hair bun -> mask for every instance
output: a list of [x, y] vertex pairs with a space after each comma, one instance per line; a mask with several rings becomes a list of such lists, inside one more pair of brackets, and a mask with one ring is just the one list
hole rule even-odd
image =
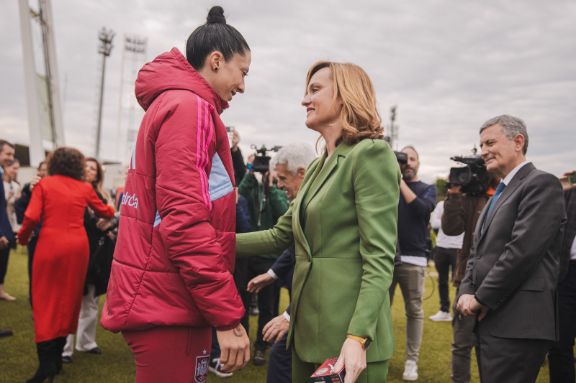
[[226, 24], [226, 19], [224, 15], [224, 11], [222, 7], [220, 6], [213, 6], [210, 10], [207, 17], [207, 24]]

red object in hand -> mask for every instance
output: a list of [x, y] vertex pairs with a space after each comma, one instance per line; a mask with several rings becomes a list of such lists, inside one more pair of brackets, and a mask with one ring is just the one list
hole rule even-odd
[[343, 366], [339, 371], [334, 370], [334, 366], [337, 362], [337, 358], [330, 358], [325, 360], [323, 364], [311, 375], [310, 383], [324, 382], [325, 383], [343, 383], [345, 375], [345, 370]]

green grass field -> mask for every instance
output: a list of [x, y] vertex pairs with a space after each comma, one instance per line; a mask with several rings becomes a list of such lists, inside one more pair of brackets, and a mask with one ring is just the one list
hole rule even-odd
[[[33, 374], [37, 365], [33, 335], [33, 327], [31, 313], [27, 297], [27, 277], [26, 266], [27, 258], [25, 250], [21, 248], [17, 252], [11, 254], [8, 274], [6, 280], [6, 290], [18, 298], [15, 302], [0, 301], [0, 328], [11, 328], [16, 334], [12, 337], [0, 339], [0, 382], [23, 382]], [[111, 333], [99, 327], [97, 337], [97, 341], [104, 352], [101, 356], [75, 352], [73, 364], [65, 365], [64, 371], [56, 380], [60, 382], [105, 382], [110, 383], [134, 381], [134, 367], [130, 352], [120, 335]], [[430, 271], [431, 276], [427, 277], [424, 307], [426, 316], [419, 366], [420, 383], [450, 382], [450, 353], [451, 333], [450, 322], [434, 323], [426, 318], [438, 311], [438, 300], [437, 291], [433, 285], [435, 281], [433, 267]], [[401, 378], [403, 370], [405, 343], [405, 318], [401, 294], [397, 291], [393, 309], [396, 350], [390, 365], [388, 382], [402, 382]], [[266, 367], [254, 367], [251, 363], [247, 368], [224, 381], [231, 383], [254, 383], [265, 382]], [[538, 382], [548, 382], [546, 366], [543, 366]], [[473, 362], [473, 382], [479, 382], [476, 366]], [[254, 338], [255, 321], [252, 317], [251, 330], [251, 337]], [[211, 375], [208, 382], [213, 383], [222, 380]], [[287, 302], [287, 293], [281, 298], [284, 306]]]

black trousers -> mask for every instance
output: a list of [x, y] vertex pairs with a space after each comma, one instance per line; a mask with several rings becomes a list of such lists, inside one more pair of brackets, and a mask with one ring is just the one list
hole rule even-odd
[[28, 262], [27, 267], [28, 265], [29, 290], [29, 300], [31, 307], [32, 305], [32, 273], [34, 254], [35, 250], [38, 240], [38, 234], [37, 234], [32, 237], [27, 247], [28, 249]]
[[559, 325], [559, 342], [553, 345], [548, 354], [550, 383], [574, 383], [576, 379], [575, 375], [574, 356], [573, 348], [575, 343], [576, 331], [576, 261], [571, 261], [568, 272], [565, 278], [558, 286], [558, 303]]
[[[249, 333], [249, 318], [250, 294], [246, 290], [248, 282], [254, 277], [267, 272], [274, 262], [274, 259], [259, 257], [250, 257], [243, 259], [238, 259], [236, 265], [235, 276], [235, 281], [243, 302], [246, 311], [241, 323]], [[277, 306], [278, 302], [279, 288], [278, 284], [275, 283], [262, 289], [258, 294], [258, 306], [259, 312], [257, 338], [255, 344], [255, 349], [263, 351], [266, 349], [268, 344], [263, 340], [262, 332], [265, 325], [271, 320], [278, 315], [278, 310]]]
[[528, 383], [535, 382], [552, 342], [546, 340], [501, 338], [493, 336], [478, 323], [476, 330], [477, 341], [476, 348], [476, 353], [481, 383]]
[[11, 248], [9, 247], [1, 250], [0, 251], [0, 284], [4, 284], [5, 276], [7, 272], [9, 256]]
[[292, 357], [292, 349], [286, 349], [287, 335], [285, 335], [282, 339], [273, 345], [270, 353], [266, 383], [291, 383]]
[[436, 247], [434, 250], [434, 260], [438, 275], [438, 288], [440, 300], [440, 310], [444, 312], [450, 312], [449, 283], [449, 272], [453, 275], [456, 264], [456, 258], [458, 249], [451, 249], [440, 247]]

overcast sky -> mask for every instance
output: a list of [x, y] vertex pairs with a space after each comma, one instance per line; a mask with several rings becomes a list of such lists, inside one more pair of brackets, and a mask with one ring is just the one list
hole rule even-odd
[[[224, 123], [238, 127], [245, 149], [251, 144], [279, 145], [300, 141], [315, 143], [317, 135], [304, 127], [305, 110], [301, 105], [306, 71], [315, 60], [324, 59], [357, 63], [366, 70], [374, 83], [383, 120], [388, 123], [390, 106], [398, 105], [397, 122], [400, 128], [397, 148], [411, 143], [419, 150], [421, 157], [421, 175], [427, 181], [447, 175], [451, 156], [468, 153], [478, 141], [478, 129], [485, 120], [505, 112], [525, 119], [530, 137], [528, 156], [538, 167], [558, 175], [576, 167], [576, 2], [568, 0], [459, 1], [423, 0], [417, 2], [378, 0], [331, 1], [323, 0], [292, 2], [286, 1], [122, 0], [77, 1], [55, 0], [52, 5], [62, 95], [66, 143], [92, 154], [95, 136], [100, 57], [97, 53], [97, 32], [103, 25], [116, 31], [115, 46], [108, 62], [105, 95], [102, 152], [105, 158], [127, 161], [127, 154], [120, 157], [118, 127], [122, 40], [124, 34], [136, 34], [148, 38], [147, 60], [175, 46], [184, 51], [186, 38], [195, 27], [205, 22], [207, 12], [212, 5], [223, 5], [228, 22], [244, 35], [252, 50], [252, 63], [244, 95], [237, 95], [222, 116]], [[28, 132], [18, 8], [15, 0], [3, 0], [0, 5], [0, 136], [27, 145]]]

